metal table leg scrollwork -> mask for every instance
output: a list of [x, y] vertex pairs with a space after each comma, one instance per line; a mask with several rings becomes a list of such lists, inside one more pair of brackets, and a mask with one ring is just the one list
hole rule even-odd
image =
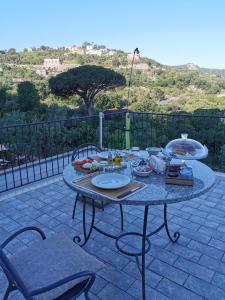
[[[145, 300], [146, 298], [145, 272], [145, 255], [149, 252], [151, 248], [150, 237], [162, 230], [165, 227], [166, 232], [171, 242], [176, 243], [180, 236], [180, 232], [174, 232], [173, 237], [169, 231], [167, 213], [167, 204], [164, 205], [164, 221], [158, 228], [151, 232], [147, 232], [148, 223], [149, 205], [144, 206], [143, 227], [141, 232], [123, 232], [123, 218], [124, 220], [123, 214], [122, 205], [120, 205], [121, 220], [121, 234], [117, 235], [112, 234], [105, 231], [95, 225], [95, 202], [92, 198], [91, 220], [88, 230], [86, 224], [86, 200], [84, 196], [83, 203], [83, 234], [84, 238], [82, 242], [80, 236], [75, 236], [73, 241], [81, 246], [85, 245], [89, 239], [93, 230], [93, 229], [102, 234], [106, 236], [115, 240], [115, 246], [120, 252], [124, 254], [135, 258], [137, 265], [141, 275], [142, 281], [142, 299]], [[140, 251], [128, 251], [122, 248], [120, 245], [121, 240], [127, 236], [131, 236], [135, 238], [141, 238], [141, 247]]]

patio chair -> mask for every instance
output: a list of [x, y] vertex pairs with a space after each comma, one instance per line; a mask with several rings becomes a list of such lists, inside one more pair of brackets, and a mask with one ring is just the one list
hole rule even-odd
[[[83, 158], [83, 157], [86, 158], [93, 155], [101, 152], [102, 150], [101, 148], [94, 144], [89, 143], [85, 143], [77, 147], [73, 152], [72, 156], [71, 161], [75, 161], [76, 159]], [[73, 220], [75, 217], [75, 215], [77, 202], [79, 198], [79, 194], [77, 194], [75, 199], [72, 216]], [[101, 202], [101, 207], [103, 211], [104, 209], [104, 205], [102, 201]]]
[[[40, 229], [36, 227], [26, 227], [14, 233], [0, 245], [0, 264], [8, 280], [8, 287], [5, 293], [3, 300], [7, 300], [11, 291], [19, 290], [26, 300], [64, 300], [75, 299], [84, 292], [85, 299], [89, 299], [88, 292], [93, 284], [95, 279], [95, 272], [104, 267], [104, 264], [84, 251], [81, 247], [75, 244], [67, 237], [63, 234], [58, 234], [46, 239], [44, 232]], [[27, 231], [34, 231], [40, 234], [42, 240], [34, 242], [31, 246], [10, 257], [6, 255], [4, 250], [7, 245], [19, 235]]]

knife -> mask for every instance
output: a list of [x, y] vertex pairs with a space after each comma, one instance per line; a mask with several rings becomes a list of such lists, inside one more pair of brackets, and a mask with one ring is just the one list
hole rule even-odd
[[126, 196], [131, 194], [141, 188], [143, 187], [137, 187], [135, 188], [134, 188], [128, 191], [124, 192], [116, 197], [118, 198], [119, 199], [120, 199]]

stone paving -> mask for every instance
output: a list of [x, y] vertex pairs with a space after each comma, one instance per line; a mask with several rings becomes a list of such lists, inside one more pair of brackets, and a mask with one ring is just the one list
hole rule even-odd
[[[151, 238], [151, 250], [146, 256], [147, 264], [146, 275], [147, 299], [155, 300], [178, 299], [205, 299], [216, 300], [225, 299], [225, 177], [217, 176], [217, 181], [214, 187], [206, 194], [196, 199], [182, 203], [170, 205], [168, 209], [170, 230], [180, 230], [181, 236], [176, 245], [170, 242], [164, 230]], [[40, 227], [45, 231], [47, 236], [60, 232], [64, 232], [71, 238], [81, 232], [82, 226], [81, 202], [79, 203], [75, 221], [71, 217], [75, 194], [62, 181], [58, 181], [11, 197], [0, 202], [0, 242], [17, 230], [24, 226], [32, 225]], [[140, 277], [134, 260], [118, 252], [115, 247], [114, 241], [94, 231], [92, 236], [84, 249], [106, 262], [106, 268], [97, 274], [97, 278], [91, 292], [91, 299], [118, 300], [141, 299], [141, 286]], [[99, 208], [96, 220], [99, 227], [114, 233], [119, 233], [119, 207], [114, 205], [108, 205], [103, 213]], [[135, 207], [124, 207], [125, 215], [125, 230], [140, 231], [142, 224], [143, 209]], [[13, 241], [7, 248], [8, 256], [27, 247], [38, 237], [27, 232]], [[160, 206], [150, 207], [149, 229], [153, 229], [163, 221], [163, 212]], [[2, 299], [7, 283], [4, 274], [0, 271], [0, 299]], [[16, 291], [9, 299], [23, 299], [23, 297]], [[140, 241], [133, 241], [133, 248]]]

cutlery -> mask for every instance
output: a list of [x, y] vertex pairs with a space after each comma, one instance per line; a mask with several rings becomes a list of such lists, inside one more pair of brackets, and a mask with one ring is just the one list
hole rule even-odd
[[124, 192], [116, 197], [118, 198], [119, 199], [120, 199], [128, 195], [129, 195], [138, 190], [143, 187], [137, 187], [135, 188], [134, 188], [128, 191]]

